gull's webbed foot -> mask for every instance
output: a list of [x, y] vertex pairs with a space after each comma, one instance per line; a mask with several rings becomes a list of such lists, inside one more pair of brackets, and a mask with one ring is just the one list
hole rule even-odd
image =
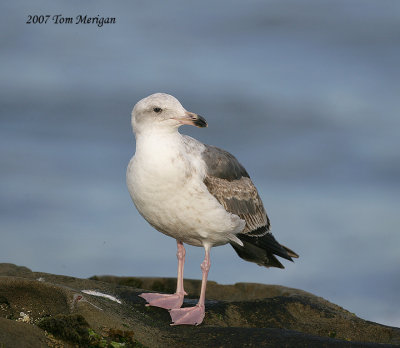
[[139, 296], [145, 299], [148, 303], [146, 306], [153, 306], [162, 308], [167, 309], [176, 309], [181, 307], [183, 302], [184, 297], [184, 293], [167, 294], [153, 293], [143, 293], [139, 295]]
[[173, 309], [169, 311], [171, 318], [173, 322], [171, 325], [180, 325], [184, 324], [191, 325], [197, 325], [201, 324], [204, 318], [205, 314], [205, 310], [204, 305], [197, 305], [193, 307], [188, 307]]

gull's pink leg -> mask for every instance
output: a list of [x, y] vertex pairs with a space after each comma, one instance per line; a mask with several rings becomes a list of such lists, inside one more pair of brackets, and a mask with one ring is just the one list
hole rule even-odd
[[146, 306], [154, 306], [163, 308], [168, 309], [179, 308], [182, 306], [184, 295], [186, 295], [183, 285], [183, 274], [185, 259], [185, 249], [182, 242], [177, 241], [177, 249], [178, 267], [177, 288], [175, 294], [144, 293], [140, 294], [139, 296], [145, 299], [148, 303]]
[[183, 300], [184, 295], [188, 295], [187, 294], [184, 290], [183, 281], [183, 274], [184, 270], [185, 256], [186, 252], [183, 243], [179, 241], [177, 241], [177, 247], [178, 269], [177, 282], [177, 286], [176, 293], [178, 294], [182, 294], [182, 302]]
[[205, 244], [205, 259], [201, 265], [202, 273], [202, 281], [200, 297], [198, 302], [196, 306], [192, 307], [179, 308], [170, 310], [171, 319], [174, 322], [170, 325], [180, 325], [184, 324], [193, 325], [197, 325], [201, 324], [204, 318], [205, 314], [205, 296], [208, 273], [210, 268], [210, 246]]

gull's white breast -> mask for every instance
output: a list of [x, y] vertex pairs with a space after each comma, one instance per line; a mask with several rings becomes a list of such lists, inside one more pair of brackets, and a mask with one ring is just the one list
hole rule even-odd
[[135, 156], [130, 161], [127, 171], [127, 185], [133, 201], [141, 215], [154, 227], [161, 232], [188, 244], [199, 246], [206, 244], [215, 245], [226, 244], [229, 240], [228, 235], [241, 232], [244, 227], [244, 221], [237, 216], [226, 212], [222, 206], [208, 191], [203, 182], [205, 174], [205, 164], [200, 155], [205, 146], [194, 139], [177, 133], [163, 135], [157, 134], [138, 137]]

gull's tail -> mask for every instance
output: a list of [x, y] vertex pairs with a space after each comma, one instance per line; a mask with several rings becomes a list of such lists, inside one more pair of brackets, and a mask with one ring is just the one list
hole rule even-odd
[[295, 258], [299, 257], [295, 252], [285, 246], [278, 243], [271, 232], [264, 231], [256, 230], [246, 234], [240, 233], [235, 236], [244, 244], [242, 246], [234, 242], [230, 243], [240, 257], [247, 261], [256, 263], [261, 266], [270, 267], [285, 268], [278, 260], [275, 256], [278, 256], [291, 261]]

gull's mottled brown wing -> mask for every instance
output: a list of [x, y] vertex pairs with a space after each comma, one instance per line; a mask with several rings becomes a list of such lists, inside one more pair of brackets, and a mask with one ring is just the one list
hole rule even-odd
[[237, 215], [247, 223], [242, 233], [248, 233], [262, 228], [265, 232], [269, 231], [269, 220], [260, 197], [246, 170], [237, 160], [233, 155], [223, 150], [213, 146], [206, 145], [206, 149], [203, 153], [203, 159], [207, 166], [207, 173], [204, 182], [210, 192], [228, 212]]
[[202, 159], [205, 161], [207, 170], [204, 182], [208, 190], [228, 212], [237, 215], [246, 222], [244, 230], [236, 236], [244, 244], [242, 246], [236, 243], [231, 243], [238, 255], [246, 260], [266, 266], [283, 267], [273, 254], [289, 259], [298, 256], [294, 252], [278, 243], [270, 232], [270, 222], [258, 192], [245, 169], [234, 156], [223, 150], [213, 146], [206, 145], [205, 150], [202, 154]]

